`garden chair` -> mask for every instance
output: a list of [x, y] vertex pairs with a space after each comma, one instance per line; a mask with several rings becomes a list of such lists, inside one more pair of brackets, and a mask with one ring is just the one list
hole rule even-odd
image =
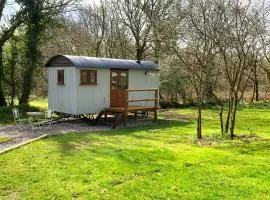
[[45, 112], [45, 116], [43, 120], [42, 118], [41, 125], [43, 127], [50, 127], [53, 121], [53, 111], [49, 109]]
[[28, 122], [28, 119], [22, 119], [20, 118], [20, 114], [18, 108], [12, 108], [12, 111], [15, 124], [14, 126], [18, 128], [19, 128], [19, 129], [24, 127], [24, 125], [28, 124], [29, 120]]

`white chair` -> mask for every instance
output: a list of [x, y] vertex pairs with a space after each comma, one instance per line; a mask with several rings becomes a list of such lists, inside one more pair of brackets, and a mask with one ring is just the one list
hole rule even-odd
[[22, 119], [20, 118], [20, 114], [18, 108], [12, 108], [12, 111], [15, 124], [14, 126], [19, 128], [19, 129], [24, 127], [24, 125], [28, 124], [29, 120], [27, 119]]
[[45, 116], [41, 123], [41, 124], [43, 127], [47, 126], [45, 127], [50, 127], [53, 121], [53, 111], [49, 109], [45, 112]]

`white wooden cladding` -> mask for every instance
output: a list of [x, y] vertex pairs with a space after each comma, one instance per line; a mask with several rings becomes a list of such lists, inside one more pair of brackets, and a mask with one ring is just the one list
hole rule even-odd
[[[80, 85], [80, 70], [83, 70], [85, 68], [65, 67], [48, 67], [48, 92], [49, 108], [54, 111], [70, 114], [93, 114], [99, 112], [105, 108], [110, 108], [110, 69], [104, 69], [92, 68], [93, 70], [97, 70], [97, 85]], [[145, 70], [129, 70], [129, 89], [138, 89], [159, 88], [159, 81], [158, 72], [151, 71], [151, 74]], [[129, 94], [129, 99], [149, 99], [154, 98], [153, 92], [146, 91], [144, 92], [139, 91], [137, 92], [133, 92]], [[64, 79], [65, 85], [57, 85], [57, 70], [64, 70]], [[129, 105], [148, 106], [154, 106], [154, 102], [130, 102]]]

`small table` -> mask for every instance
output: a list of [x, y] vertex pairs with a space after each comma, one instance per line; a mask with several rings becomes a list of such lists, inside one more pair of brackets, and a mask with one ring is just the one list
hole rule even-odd
[[34, 124], [34, 120], [36, 120], [39, 124], [40, 117], [42, 114], [42, 112], [26, 112], [26, 113], [29, 118], [29, 123], [31, 126], [33, 130]]

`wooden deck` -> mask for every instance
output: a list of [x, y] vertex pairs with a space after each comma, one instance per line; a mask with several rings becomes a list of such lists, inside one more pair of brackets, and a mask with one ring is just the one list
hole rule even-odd
[[123, 107], [111, 107], [106, 110], [108, 112], [117, 113], [121, 113], [125, 111], [127, 112], [131, 112], [146, 111], [153, 111], [157, 109], [158, 108], [153, 107], [137, 106], [128, 106], [127, 108]]
[[[158, 105], [159, 99], [159, 90], [157, 89], [126, 89], [125, 92], [125, 105], [121, 107], [113, 107], [107, 108], [100, 112], [98, 116], [97, 116], [95, 120], [96, 124], [102, 117], [104, 115], [105, 119], [107, 119], [107, 115], [111, 113], [117, 113], [118, 115], [114, 124], [112, 128], [116, 128], [116, 127], [119, 123], [123, 122], [125, 127], [127, 125], [127, 121], [128, 113], [135, 113], [135, 117], [137, 113], [137, 112], [152, 111], [154, 112], [154, 120], [156, 123], [157, 119], [157, 110], [159, 109]], [[141, 92], [139, 91], [144, 91], [153, 92], [154, 94], [154, 98], [148, 99], [137, 99], [129, 100], [127, 95], [131, 92]], [[148, 102], [150, 101], [154, 102], [154, 106], [148, 107], [150, 106], [130, 106], [129, 103], [133, 102]]]

